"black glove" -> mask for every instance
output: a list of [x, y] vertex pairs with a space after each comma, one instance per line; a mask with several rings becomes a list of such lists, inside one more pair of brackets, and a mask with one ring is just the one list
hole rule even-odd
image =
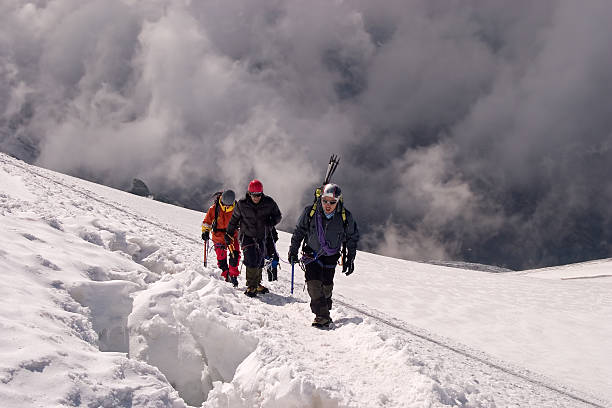
[[210, 239], [210, 233], [209, 231], [205, 231], [203, 232], [202, 233], [202, 239], [206, 241]]
[[229, 246], [233, 243], [233, 239], [230, 235], [226, 233], [224, 236], [224, 239], [227, 246]]
[[343, 265], [343, 269], [342, 272], [347, 276], [348, 276], [354, 272], [354, 260], [356, 253], [355, 251], [350, 251], [348, 252], [346, 260]]
[[289, 251], [288, 258], [289, 262], [292, 264], [299, 263], [299, 260], [297, 252]]

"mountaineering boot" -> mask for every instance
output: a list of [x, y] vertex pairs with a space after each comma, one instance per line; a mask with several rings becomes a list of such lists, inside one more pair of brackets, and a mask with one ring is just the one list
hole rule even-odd
[[238, 283], [237, 276], [230, 276], [230, 280], [234, 287], [238, 287]]
[[257, 294], [262, 294], [269, 293], [269, 290], [265, 287], [262, 285], [260, 283], [256, 289]]
[[332, 322], [331, 318], [320, 316], [316, 316], [312, 324], [313, 327], [324, 328], [328, 328]]
[[244, 293], [249, 297], [256, 297], [257, 295], [257, 288], [255, 287], [248, 287]]

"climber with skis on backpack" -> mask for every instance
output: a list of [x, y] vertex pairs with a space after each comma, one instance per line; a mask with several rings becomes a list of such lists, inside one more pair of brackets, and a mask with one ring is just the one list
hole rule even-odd
[[[202, 239], [206, 242], [210, 239], [212, 230], [212, 238], [217, 259], [218, 266], [222, 271], [222, 276], [227, 282], [231, 282], [235, 288], [239, 285], [237, 278], [239, 274], [238, 266], [240, 258], [240, 246], [237, 238], [238, 236], [237, 232], [233, 233], [234, 240], [229, 246], [226, 242], [225, 238], [226, 230], [234, 211], [236, 204], [234, 191], [229, 189], [215, 195], [215, 201], [212, 206], [208, 209], [202, 224]], [[228, 253], [229, 251], [229, 264], [228, 261]]]
[[[313, 205], [306, 207], [299, 219], [292, 237], [288, 257], [291, 264], [301, 262], [305, 271], [305, 277], [308, 293], [311, 299], [310, 306], [315, 318], [312, 325], [318, 327], [328, 327], [332, 322], [330, 315], [335, 268], [342, 251], [343, 259], [343, 271], [348, 277], [354, 270], [354, 263], [359, 235], [357, 226], [351, 214], [343, 205], [342, 194], [339, 186], [330, 183], [323, 186], [317, 193], [317, 197]], [[303, 240], [301, 261], [297, 255]]]
[[251, 298], [270, 291], [261, 284], [264, 260], [267, 256], [266, 243], [271, 230], [280, 222], [282, 217], [279, 207], [273, 199], [263, 193], [263, 185], [259, 180], [255, 179], [249, 183], [246, 196], [238, 201], [228, 225], [225, 238], [228, 245], [235, 241], [235, 230], [240, 229], [239, 235], [244, 258], [243, 263], [246, 268], [246, 275], [247, 287], [245, 294]]

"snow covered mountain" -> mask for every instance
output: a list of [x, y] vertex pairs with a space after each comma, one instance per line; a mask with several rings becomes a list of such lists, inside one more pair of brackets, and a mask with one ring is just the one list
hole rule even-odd
[[[327, 332], [313, 329], [301, 270], [296, 270], [296, 292], [290, 293], [290, 267], [283, 263], [278, 282], [268, 284], [272, 293], [253, 299], [243, 296], [244, 272], [240, 277], [239, 291], [221, 280], [211, 251], [207, 268], [203, 266], [203, 246], [198, 234], [203, 213], [179, 208], [38, 168], [0, 154], [0, 406], [10, 408], [29, 406], [172, 407], [199, 406], [216, 407], [612, 407], [612, 259], [541, 270], [493, 273], [405, 261], [359, 252], [353, 276], [337, 275], [333, 316], [336, 328]], [[282, 259], [286, 256], [290, 235], [282, 232], [278, 246]]]

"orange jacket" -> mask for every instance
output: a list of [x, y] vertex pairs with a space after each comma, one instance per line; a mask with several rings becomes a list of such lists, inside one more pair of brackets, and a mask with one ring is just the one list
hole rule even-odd
[[[211, 236], [214, 243], [217, 243], [225, 245], [225, 238], [224, 240], [225, 231], [232, 216], [234, 208], [234, 205], [228, 206], [221, 205], [218, 199], [209, 209], [206, 214], [202, 224], [202, 232], [207, 231], [212, 231], [212, 226], [215, 216], [215, 207], [219, 205], [216, 227], [217, 231], [212, 232]], [[234, 234], [234, 240], [237, 240], [238, 236], [237, 230]]]

